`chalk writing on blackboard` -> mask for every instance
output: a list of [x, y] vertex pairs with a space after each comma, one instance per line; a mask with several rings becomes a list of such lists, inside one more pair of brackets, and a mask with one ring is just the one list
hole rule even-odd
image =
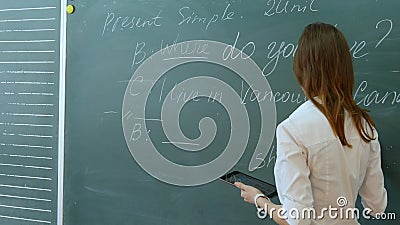
[[[141, 64], [132, 76], [125, 93], [122, 111], [124, 136], [131, 153], [140, 166], [152, 176], [167, 183], [183, 186], [191, 186], [203, 184], [217, 179], [230, 170], [239, 160], [245, 151], [249, 139], [250, 125], [249, 115], [242, 98], [248, 95], [258, 104], [260, 110], [261, 126], [259, 138], [252, 157], [249, 163], [249, 171], [253, 171], [263, 164], [272, 143], [274, 136], [276, 117], [275, 101], [257, 101], [256, 93], [272, 93], [269, 85], [258, 65], [245, 53], [232, 45], [214, 41], [204, 40], [194, 40], [183, 42], [178, 42], [178, 35], [176, 39], [171, 45], [167, 45], [152, 55], [146, 58], [147, 53], [143, 51], [145, 42], [136, 50], [132, 65]], [[177, 66], [183, 65], [190, 62], [203, 62], [217, 64], [233, 71], [242, 78], [244, 83], [251, 84], [250, 89], [246, 90], [243, 97], [238, 93], [227, 83], [214, 77], [203, 75], [197, 75], [176, 84], [168, 92], [164, 87], [167, 78], [162, 78], [160, 92], [155, 94], [161, 105], [161, 117], [158, 122], [162, 128], [168, 140], [160, 144], [171, 144], [182, 150], [194, 152], [203, 150], [212, 143], [218, 130], [215, 122], [209, 117], [202, 118], [199, 123], [200, 136], [195, 139], [188, 139], [179, 128], [179, 114], [185, 103], [192, 100], [197, 101], [201, 98], [206, 98], [208, 102], [218, 101], [226, 110], [231, 121], [230, 138], [222, 153], [216, 158], [209, 162], [194, 166], [188, 166], [175, 163], [162, 156], [153, 143], [152, 139], [148, 136], [145, 116], [146, 104], [150, 91], [154, 93], [153, 87], [156, 81], [160, 79], [164, 73]], [[255, 47], [250, 41], [248, 47]], [[152, 82], [145, 82], [144, 76]], [[140, 60], [135, 57], [141, 55]], [[238, 39], [240, 33], [236, 33]]]
[[309, 0], [303, 1], [300, 4], [296, 2], [288, 0], [287, 1], [277, 0], [268, 0], [266, 4], [266, 8], [264, 14], [264, 15], [269, 17], [272, 16], [280, 14], [299, 13], [315, 12], [320, 11], [316, 8], [315, 8], [314, 4], [317, 0]]
[[221, 22], [229, 20], [232, 20], [236, 12], [230, 11], [229, 6], [230, 8], [230, 3], [228, 3], [225, 8], [223, 12], [218, 14], [218, 13], [213, 14], [211, 17], [201, 16], [197, 14], [194, 10], [187, 6], [182, 7], [178, 10], [180, 17], [181, 15], [181, 20], [178, 24], [178, 25], [187, 24], [204, 24], [204, 29], [207, 30], [210, 26], [210, 25], [214, 23]]

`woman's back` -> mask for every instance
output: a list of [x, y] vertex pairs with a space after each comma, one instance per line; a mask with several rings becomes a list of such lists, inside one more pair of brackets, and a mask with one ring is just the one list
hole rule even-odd
[[[386, 204], [386, 191], [383, 186], [383, 176], [380, 164], [380, 150], [379, 143], [376, 139], [368, 143], [361, 138], [350, 116], [346, 113], [344, 128], [347, 140], [352, 147], [343, 145], [332, 129], [327, 119], [311, 101], [307, 101], [278, 126], [277, 133], [278, 146], [277, 153], [277, 163], [275, 167], [275, 177], [279, 195], [284, 208], [289, 212], [292, 208], [298, 210], [302, 219], [308, 219], [303, 217], [301, 209], [312, 207], [312, 215], [306, 211], [304, 216], [315, 220], [310, 224], [344, 224], [346, 219], [348, 224], [357, 224], [356, 220], [357, 216], [362, 216], [362, 208], [357, 214], [355, 203], [359, 191], [366, 206], [376, 213], [384, 211]], [[318, 223], [318, 218], [323, 219]]]

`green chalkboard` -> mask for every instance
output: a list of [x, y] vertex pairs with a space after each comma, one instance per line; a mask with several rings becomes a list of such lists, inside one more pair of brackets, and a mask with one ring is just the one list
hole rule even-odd
[[[356, 81], [354, 96], [359, 105], [370, 110], [379, 130], [382, 147], [382, 165], [389, 197], [388, 212], [400, 213], [399, 177], [400, 157], [397, 135], [400, 130], [397, 123], [399, 114], [400, 85], [400, 18], [397, 12], [400, 6], [398, 1], [357, 0], [353, 1], [294, 0], [220, 1], [156, 1], [107, 0], [87, 1], [69, 1], [76, 6], [76, 12], [67, 16], [67, 39], [64, 220], [65, 225], [94, 224], [150, 224], [154, 225], [215, 224], [266, 224], [258, 218], [253, 205], [245, 204], [236, 189], [218, 180], [218, 176], [228, 171], [239, 170], [274, 184], [273, 170], [276, 152], [274, 131], [277, 125], [306, 99], [292, 73], [292, 62], [298, 39], [304, 27], [309, 23], [320, 21], [337, 25], [348, 39], [354, 62]], [[374, 224], [372, 220], [359, 219], [364, 224]], [[395, 224], [394, 220], [384, 220], [381, 224]]]
[[58, 164], [59, 98], [60, 34], [60, 2], [47, 0], [31, 1], [24, 1], [2, 0], [0, 6], [0, 224], [12, 225], [17, 224], [57, 224]]

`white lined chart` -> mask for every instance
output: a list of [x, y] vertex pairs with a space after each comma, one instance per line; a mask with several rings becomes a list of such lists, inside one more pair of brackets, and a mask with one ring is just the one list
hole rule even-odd
[[7, 0], [2, 2], [0, 9], [0, 145], [0, 224], [56, 224], [57, 218], [57, 210], [58, 120], [59, 46], [60, 2], [45, 0], [32, 2]]

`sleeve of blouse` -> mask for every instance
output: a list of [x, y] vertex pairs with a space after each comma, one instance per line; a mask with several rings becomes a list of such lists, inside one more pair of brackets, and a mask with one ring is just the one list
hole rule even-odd
[[307, 153], [305, 148], [299, 141], [295, 134], [295, 132], [288, 122], [284, 122], [279, 125], [276, 132], [277, 144], [277, 156], [276, 163], [274, 168], [275, 180], [280, 201], [286, 213], [283, 216], [290, 225], [294, 224], [309, 225], [312, 221], [308, 218], [301, 218], [302, 212], [305, 209], [313, 207], [313, 199], [311, 185], [309, 178], [310, 171], [307, 164]]
[[381, 213], [385, 211], [387, 204], [387, 193], [384, 187], [384, 178], [383, 173], [381, 167], [381, 151], [379, 142], [377, 137], [377, 139], [371, 142], [372, 149], [365, 177], [362, 185], [359, 192], [362, 200], [363, 206], [372, 210], [371, 214], [376, 216], [376, 213]]

